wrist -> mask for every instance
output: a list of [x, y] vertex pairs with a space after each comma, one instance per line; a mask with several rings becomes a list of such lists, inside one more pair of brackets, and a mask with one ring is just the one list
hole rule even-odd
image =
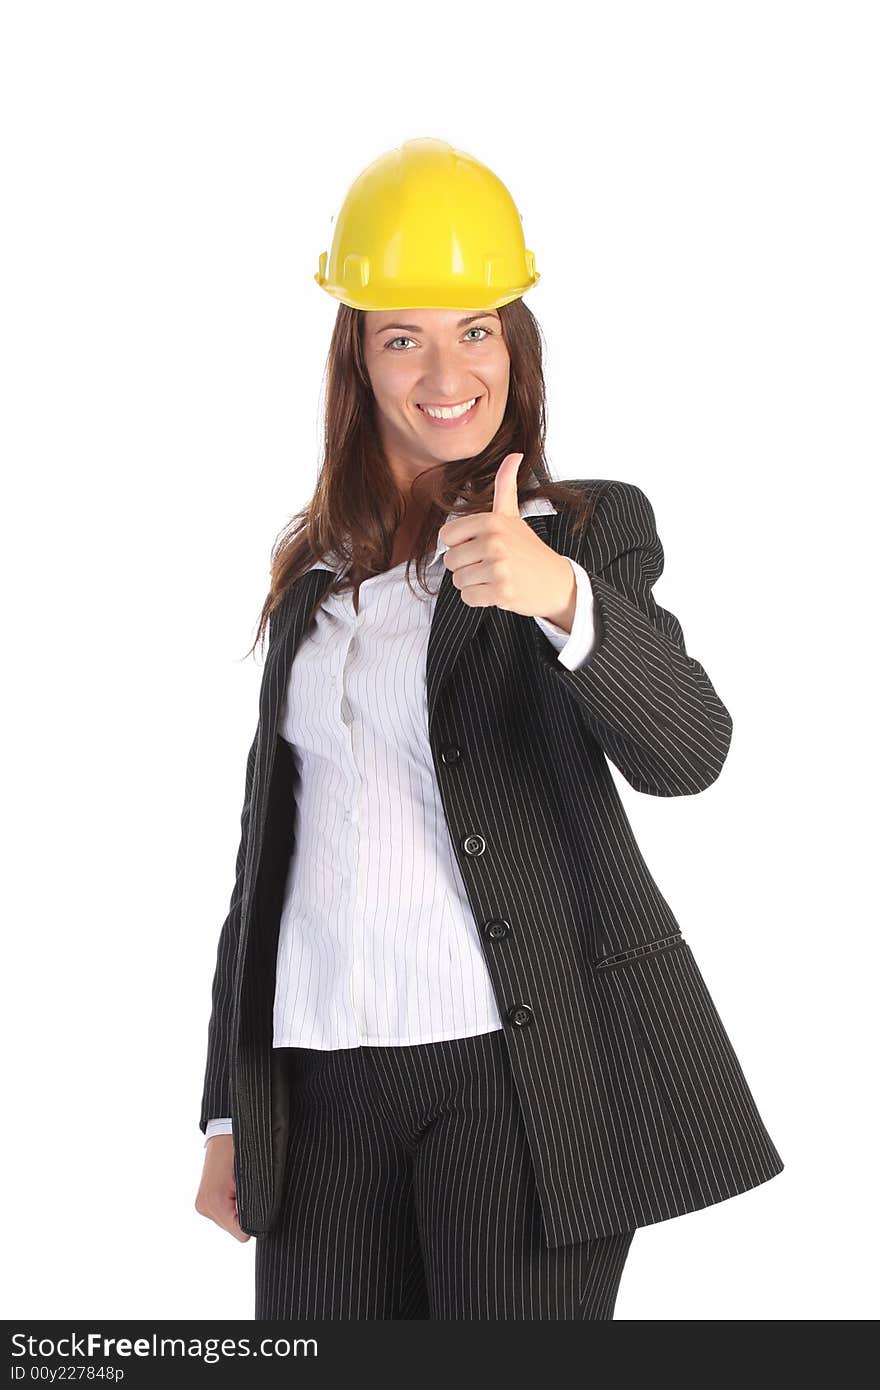
[[547, 621], [552, 623], [570, 633], [573, 625], [577, 599], [577, 585], [574, 570], [567, 557], [562, 556], [560, 568], [560, 585], [558, 605], [554, 610], [540, 615]]

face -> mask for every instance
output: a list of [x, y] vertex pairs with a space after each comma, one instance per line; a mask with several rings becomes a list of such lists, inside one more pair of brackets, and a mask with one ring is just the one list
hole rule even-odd
[[[422, 309], [366, 311], [363, 338], [366, 362], [376, 402], [376, 417], [387, 456], [398, 479], [402, 481], [434, 463], [474, 456], [486, 447], [499, 429], [507, 403], [510, 361], [497, 311]], [[476, 397], [476, 403], [463, 416], [454, 411], [453, 418], [432, 418], [425, 409], [466, 405]]]

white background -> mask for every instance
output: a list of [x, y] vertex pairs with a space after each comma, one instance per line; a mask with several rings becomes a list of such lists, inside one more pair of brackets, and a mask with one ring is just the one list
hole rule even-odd
[[542, 278], [526, 298], [548, 341], [549, 462], [553, 476], [633, 480], [651, 497], [667, 562], [655, 596], [674, 613], [734, 719], [733, 744], [721, 779], [697, 798], [651, 799], [616, 777], [643, 853], [696, 955], [786, 1169], [739, 1198], [637, 1231], [618, 1294], [617, 1320], [866, 1319], [876, 1317], [877, 1105], [876, 645], [878, 281], [876, 6], [840, 3], [485, 4], [334, 6], [255, 3], [80, 3], [7, 4], [2, 10], [2, 378], [4, 678], [4, 1307], [7, 1318], [252, 1318], [254, 1239], [243, 1245], [193, 1210], [204, 1149], [198, 1121], [216, 940], [231, 890], [247, 749], [255, 723], [260, 658], [240, 660], [252, 641], [276, 533], [310, 495], [318, 467], [323, 367], [337, 305], [312, 279], [346, 189], [365, 164], [409, 137], [434, 134], [483, 159], [511, 188]]

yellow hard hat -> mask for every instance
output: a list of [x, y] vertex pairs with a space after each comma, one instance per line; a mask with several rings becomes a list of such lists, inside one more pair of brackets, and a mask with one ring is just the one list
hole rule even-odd
[[519, 297], [539, 280], [533, 252], [525, 248], [521, 217], [506, 186], [481, 161], [440, 139], [414, 138], [376, 159], [357, 176], [347, 193], [336, 222], [330, 253], [321, 252], [315, 280], [329, 295], [361, 310], [425, 308], [496, 308]]

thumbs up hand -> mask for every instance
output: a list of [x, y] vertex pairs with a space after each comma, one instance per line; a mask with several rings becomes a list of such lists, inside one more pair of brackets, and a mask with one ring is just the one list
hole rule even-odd
[[517, 476], [523, 453], [509, 453], [496, 472], [492, 511], [454, 519], [440, 527], [437, 538], [449, 546], [443, 561], [452, 572], [454, 584], [467, 606], [494, 606], [526, 616], [541, 616], [570, 632], [576, 603], [576, 586], [573, 569], [567, 558], [543, 542], [519, 515]]

